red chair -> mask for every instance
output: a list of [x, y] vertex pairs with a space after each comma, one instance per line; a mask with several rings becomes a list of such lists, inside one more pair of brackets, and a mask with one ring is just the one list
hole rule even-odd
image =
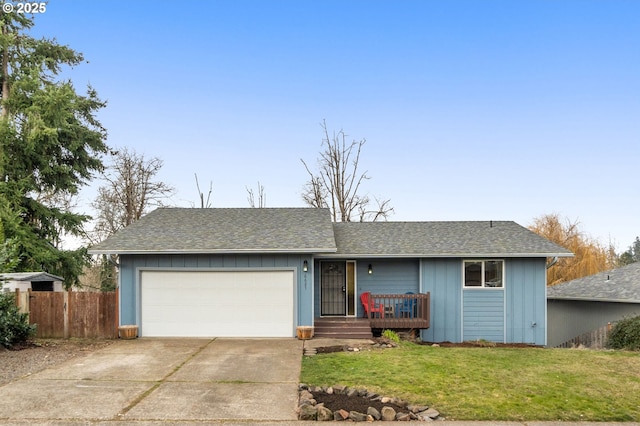
[[373, 299], [370, 296], [370, 292], [365, 292], [361, 294], [360, 298], [363, 305], [366, 317], [369, 317], [369, 314], [375, 314], [376, 312], [380, 314], [380, 317], [385, 317], [385, 312], [384, 305], [378, 304], [377, 308]]

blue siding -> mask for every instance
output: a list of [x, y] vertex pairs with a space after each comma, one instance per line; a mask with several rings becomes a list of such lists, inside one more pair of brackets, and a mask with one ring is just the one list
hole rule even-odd
[[431, 329], [421, 331], [422, 340], [435, 342], [446, 341], [458, 342], [480, 338], [502, 342], [545, 344], [546, 332], [546, 258], [536, 258], [505, 259], [505, 286], [503, 290], [487, 289], [478, 290], [474, 289], [462, 290], [462, 259], [422, 259], [422, 287], [420, 292], [431, 292]]
[[[408, 292], [419, 293], [419, 263], [418, 259], [379, 259], [358, 259], [356, 262], [356, 286], [357, 298], [356, 302], [357, 310], [357, 316], [363, 316], [364, 312], [360, 299], [360, 295], [364, 292], [370, 292], [374, 294], [402, 294]], [[315, 316], [320, 316], [320, 261], [316, 261], [314, 277], [316, 285], [314, 291], [314, 304]], [[322, 261], [347, 261], [343, 259], [322, 259]], [[371, 263], [373, 272], [372, 275], [368, 274], [368, 267]]]
[[465, 289], [463, 292], [463, 341], [486, 340], [501, 343], [505, 341], [504, 320], [504, 290], [488, 289]]
[[456, 342], [461, 342], [461, 322], [462, 316], [461, 312], [462, 272], [461, 259], [422, 259], [422, 287], [420, 292], [425, 293], [429, 292], [431, 300], [431, 328], [422, 331], [421, 337], [424, 341], [435, 342], [447, 341]]
[[231, 268], [295, 268], [297, 288], [293, 290], [296, 298], [294, 309], [296, 313], [297, 325], [313, 325], [312, 304], [313, 283], [312, 270], [306, 273], [302, 271], [302, 264], [305, 259], [312, 265], [314, 260], [309, 256], [299, 255], [215, 255], [202, 254], [198, 255], [122, 255], [120, 259], [120, 324], [137, 324], [139, 316], [139, 297], [137, 293], [139, 288], [139, 268], [170, 268], [197, 269], [204, 268], [208, 269]]
[[506, 293], [506, 336], [508, 342], [523, 343], [529, 343], [539, 345], [546, 345], [546, 258], [524, 258], [522, 259], [510, 259], [506, 261], [506, 279], [507, 285], [505, 289]]

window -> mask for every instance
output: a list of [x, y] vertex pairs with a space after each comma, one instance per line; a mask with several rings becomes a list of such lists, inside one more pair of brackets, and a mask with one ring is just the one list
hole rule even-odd
[[503, 288], [503, 273], [504, 269], [502, 260], [472, 260], [470, 261], [464, 261], [464, 287], [473, 288]]

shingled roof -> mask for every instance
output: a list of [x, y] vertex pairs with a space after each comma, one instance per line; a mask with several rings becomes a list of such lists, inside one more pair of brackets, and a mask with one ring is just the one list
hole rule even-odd
[[514, 222], [503, 221], [469, 222], [374, 222], [332, 223], [329, 211], [325, 209], [301, 208], [217, 208], [207, 209], [185, 208], [160, 208], [90, 249], [91, 254], [249, 253], [314, 253], [321, 256], [358, 257], [536, 257], [571, 256], [571, 252], [543, 238]]
[[35, 271], [33, 272], [26, 272], [8, 273], [4, 273], [0, 274], [0, 280], [15, 281], [38, 282], [60, 281], [64, 281], [64, 278], [55, 275], [40, 271]]
[[547, 299], [555, 299], [597, 301], [633, 303], [640, 303], [640, 261], [629, 265], [604, 272], [573, 280], [560, 284], [547, 288]]
[[217, 208], [209, 209], [187, 208], [159, 208], [90, 249], [89, 253], [98, 254], [225, 253], [331, 253], [336, 251], [330, 213], [325, 209], [301, 208]]
[[334, 228], [336, 243], [338, 250], [336, 254], [347, 257], [384, 256], [427, 257], [539, 257], [572, 256], [572, 252], [555, 244], [512, 221], [452, 221], [448, 222], [379, 222], [357, 223], [335, 223]]

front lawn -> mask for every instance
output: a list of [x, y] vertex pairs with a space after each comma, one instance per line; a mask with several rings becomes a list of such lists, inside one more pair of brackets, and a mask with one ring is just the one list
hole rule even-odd
[[412, 403], [429, 405], [440, 411], [442, 416], [451, 420], [491, 420], [532, 421], [555, 420], [578, 421], [640, 421], [640, 353], [635, 352], [524, 348], [450, 348], [426, 346], [403, 342], [398, 348], [392, 349], [324, 354], [303, 358], [301, 381], [313, 385], [343, 385], [366, 388], [385, 395], [399, 397]]

